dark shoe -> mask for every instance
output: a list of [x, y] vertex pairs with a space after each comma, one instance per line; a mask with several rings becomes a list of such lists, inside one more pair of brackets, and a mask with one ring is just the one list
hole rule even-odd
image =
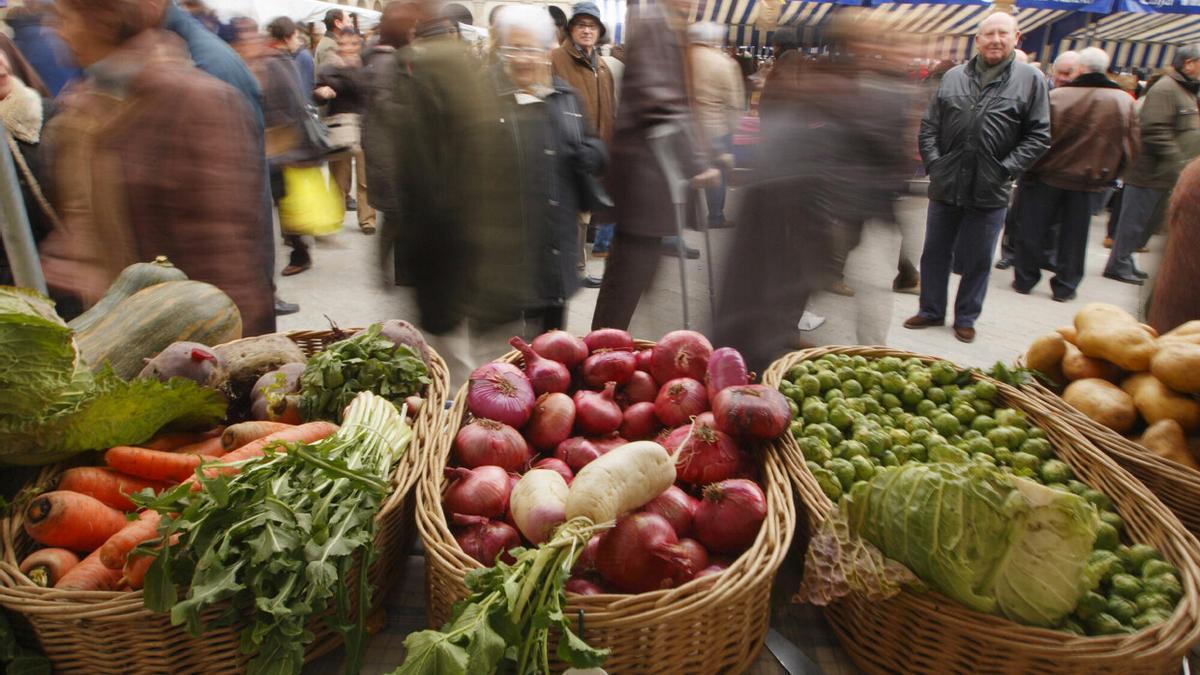
[[[678, 257], [678, 253], [676, 237], [668, 237], [663, 239], [662, 246], [662, 251], [663, 255]], [[700, 258], [700, 250], [689, 247], [685, 244], [684, 248], [685, 254], [687, 259], [694, 260]]]
[[893, 292], [914, 295], [919, 295], [920, 291], [920, 278], [919, 274], [906, 275], [901, 272], [893, 281]]
[[292, 276], [303, 272], [311, 268], [313, 262], [310, 261], [302, 263], [291, 263], [281, 271], [282, 276]]
[[1144, 284], [1144, 280], [1132, 275], [1124, 275], [1106, 272], [1102, 274], [1106, 278], [1119, 281], [1128, 284], [1140, 286]]
[[1135, 267], [1132, 272], [1134, 276], [1138, 278], [1143, 280], [1148, 279], [1149, 275], [1145, 272]]
[[352, 197], [347, 197], [345, 201], [345, 211], [357, 211], [357, 204], [356, 200]]
[[1055, 302], [1065, 303], [1076, 299], [1077, 295], [1076, 293], [1071, 293], [1068, 295], [1053, 295], [1052, 298]]
[[1023, 289], [1019, 287], [1016, 281], [1013, 281], [1011, 285], [1012, 289], [1018, 293], [1024, 295], [1029, 295], [1032, 289]]
[[376, 230], [376, 226], [372, 224], [368, 224], [362, 225], [360, 227], [361, 232], [365, 235], [371, 235], [375, 234]]
[[955, 337], [961, 342], [970, 344], [975, 340], [976, 330], [972, 327], [966, 327], [954, 326], [954, 331]]
[[933, 320], [923, 317], [918, 314], [911, 317], [904, 322], [903, 326], [908, 329], [916, 330], [931, 327], [937, 327], [944, 326], [944, 320]]
[[893, 292], [903, 294], [920, 295], [920, 284], [919, 282], [914, 285], [898, 287], [894, 284], [893, 287]]
[[1013, 261], [1008, 258], [1003, 258], [995, 264], [995, 268], [999, 270], [1006, 270], [1012, 267]]
[[276, 316], [281, 316], [293, 314], [299, 312], [300, 308], [298, 304], [285, 302], [277, 297], [274, 300], [274, 312]]
[[844, 297], [854, 297], [855, 293], [854, 289], [850, 287], [843, 281], [839, 281], [830, 285], [826, 290], [836, 295]]
[[1140, 247], [1136, 249], [1137, 254], [1138, 253], [1148, 253], [1149, 249], [1146, 247]]
[[602, 278], [591, 276], [586, 276], [581, 280], [581, 284], [584, 288], [595, 289], [601, 288], [602, 283]]
[[1111, 237], [1105, 237], [1103, 241], [1103, 247], [1107, 249], [1111, 249], [1113, 247], [1114, 241]]

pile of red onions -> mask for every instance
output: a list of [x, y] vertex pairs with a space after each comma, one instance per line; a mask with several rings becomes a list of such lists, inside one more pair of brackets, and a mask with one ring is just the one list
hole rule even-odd
[[631, 440], [657, 440], [676, 457], [677, 482], [636, 512], [622, 515], [611, 529], [592, 537], [576, 564], [566, 590], [578, 594], [637, 593], [677, 586], [703, 576], [720, 573], [754, 542], [766, 516], [766, 497], [753, 478], [758, 472], [752, 446], [785, 432], [791, 415], [786, 400], [775, 390], [753, 384], [740, 353], [730, 348], [715, 349], [702, 334], [685, 330], [671, 332], [650, 349], [638, 349], [631, 335], [624, 330], [596, 329], [581, 339], [563, 331], [550, 331], [527, 343], [517, 336], [509, 342], [521, 356], [521, 364], [488, 363], [471, 374], [466, 402], [472, 418], [457, 433], [442, 500], [460, 547], [483, 565], [491, 565], [513, 547], [528, 545], [513, 520], [508, 496], [522, 475], [534, 468], [557, 472], [568, 485], [589, 462]]

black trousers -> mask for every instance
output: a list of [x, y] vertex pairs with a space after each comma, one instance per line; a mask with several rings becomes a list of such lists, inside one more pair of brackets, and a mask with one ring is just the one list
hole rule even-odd
[[615, 328], [627, 330], [642, 296], [652, 283], [662, 256], [662, 237], [647, 237], [623, 233], [618, 229], [614, 236], [597, 300], [591, 328]]
[[1054, 243], [1057, 254], [1055, 273], [1050, 282], [1052, 292], [1055, 297], [1069, 297], [1075, 293], [1084, 275], [1086, 251], [1094, 193], [1056, 188], [1040, 182], [1022, 187], [1021, 228], [1017, 243], [1014, 265], [1015, 284], [1019, 290], [1031, 290], [1040, 280], [1042, 259], [1045, 254], [1046, 236], [1057, 220], [1060, 224], [1057, 237]]

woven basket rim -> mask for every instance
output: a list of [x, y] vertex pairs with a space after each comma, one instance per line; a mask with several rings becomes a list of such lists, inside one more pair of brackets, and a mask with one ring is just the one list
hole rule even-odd
[[[611, 593], [587, 596], [568, 594], [568, 609], [586, 609], [590, 626], [595, 627], [599, 621], [611, 626], [657, 620], [710, 608], [719, 598], [747, 592], [750, 587], [764, 582], [769, 585], [788, 552], [794, 531], [796, 512], [789, 478], [772, 444], [762, 444], [764, 460], [762, 484], [768, 503], [768, 515], [754, 543], [723, 572], [693, 580], [678, 587], [638, 594]], [[466, 394], [469, 384], [464, 384], [459, 390], [452, 407], [446, 411], [436, 452], [427, 453], [429, 464], [417, 488], [417, 526], [427, 557], [433, 557], [462, 580], [470, 570], [484, 566], [463, 552], [450, 530], [441, 505], [442, 470], [447, 464], [455, 437], [466, 414]], [[520, 353], [513, 350], [494, 361], [520, 365]], [[635, 350], [640, 351], [655, 346], [653, 341], [635, 340]]]
[[[1158, 549], [1179, 571], [1185, 593], [1169, 620], [1131, 634], [1115, 636], [1075, 636], [1063, 632], [1021, 625], [1003, 618], [972, 611], [953, 600], [934, 592], [919, 594], [905, 588], [900, 595], [876, 606], [884, 612], [888, 603], [905, 603], [924, 611], [936, 611], [950, 620], [942, 624], [963, 632], [962, 638], [977, 641], [986, 634], [1011, 644], [1011, 649], [1054, 659], [1076, 659], [1124, 654], [1141, 657], [1158, 652], [1167, 652], [1180, 658], [1200, 637], [1200, 545], [1170, 510], [1132, 476], [1069, 425], [1054, 422], [1053, 417], [1061, 413], [1028, 396], [1016, 388], [977, 372], [976, 379], [993, 382], [1008, 405], [1029, 412], [1040, 413], [1038, 424], [1049, 433], [1070, 438], [1073, 447], [1139, 498], [1120, 501], [1110, 495], [1117, 507], [1150, 511], [1162, 539], [1172, 544]], [[777, 388], [789, 369], [801, 361], [814, 360], [828, 354], [861, 355], [870, 358], [893, 356], [931, 362], [945, 359], [887, 347], [832, 346], [792, 352], [775, 361], [764, 374], [764, 384]], [[799, 447], [791, 435], [786, 434], [783, 445], [788, 458], [787, 466], [799, 497], [810, 513], [810, 526], [818, 526], [833, 506], [808, 470]], [[1125, 517], [1127, 528], [1136, 529], [1140, 540], [1146, 534], [1136, 523]], [[1074, 469], [1078, 463], [1066, 456], [1060, 456]], [[853, 645], [854, 649], [871, 649], [870, 645]]]
[[[99, 619], [124, 620], [136, 618], [137, 614], [154, 615], [143, 605], [143, 591], [85, 591], [63, 590], [38, 586], [18, 570], [17, 543], [23, 532], [23, 512], [14, 510], [0, 521], [0, 605], [20, 614], [46, 614], [65, 619]], [[449, 370], [439, 353], [430, 346], [429, 383], [424, 405], [412, 424], [414, 435], [409, 447], [393, 469], [390, 478], [393, 489], [380, 507], [374, 520], [379, 521], [403, 504], [406, 497], [413, 491], [425, 465], [426, 445], [436, 437], [449, 388]], [[298, 343], [307, 340], [322, 341], [336, 334], [331, 330], [293, 331], [278, 333]], [[31, 486], [41, 488], [64, 469], [59, 463], [45, 466]], [[342, 329], [346, 334], [361, 329]]]

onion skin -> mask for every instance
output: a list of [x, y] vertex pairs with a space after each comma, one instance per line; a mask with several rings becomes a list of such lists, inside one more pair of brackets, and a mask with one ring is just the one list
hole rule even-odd
[[677, 455], [676, 466], [678, 480], [694, 485], [704, 485], [725, 480], [735, 476], [746, 464], [745, 455], [730, 436], [716, 429], [696, 423], [676, 428], [667, 438], [663, 446], [673, 455]]
[[766, 498], [761, 488], [754, 482], [743, 479], [731, 479], [705, 487], [704, 497], [697, 509], [693, 523], [693, 534], [708, 550], [718, 553], [738, 553], [747, 549], [755, 540], [767, 513]]
[[480, 517], [455, 514], [452, 519], [454, 524], [462, 527], [455, 532], [455, 538], [462, 550], [484, 566], [493, 566], [499, 554], [507, 564], [515, 561], [508, 553], [510, 549], [521, 546], [521, 540], [516, 530], [507, 524]]
[[564, 590], [569, 593], [586, 596], [596, 595], [600, 595], [605, 593], [604, 589], [597, 584], [588, 580], [578, 577], [574, 577], [569, 579], [564, 585]]
[[564, 364], [541, 356], [519, 337], [515, 336], [510, 339], [510, 344], [521, 353], [524, 361], [526, 375], [530, 382], [535, 394], [541, 394], [567, 391], [571, 383], [571, 373]]
[[664, 382], [683, 377], [691, 378], [700, 381], [704, 379], [709, 358], [713, 352], [713, 347], [706, 337], [697, 332], [688, 330], [677, 330], [666, 334], [652, 349], [650, 372], [658, 382]]
[[482, 466], [473, 469], [450, 467], [445, 469], [445, 475], [453, 480], [443, 493], [443, 502], [450, 513], [491, 518], [498, 518], [503, 516], [507, 508], [511, 485], [508, 473], [503, 468], [496, 466]]
[[467, 407], [475, 417], [490, 419], [518, 428], [523, 427], [531, 414], [535, 400], [532, 386], [524, 373], [515, 366], [505, 363], [487, 363], [470, 374], [467, 398]]
[[715, 574], [719, 574], [727, 569], [729, 566], [721, 563], [713, 563], [706, 567], [696, 574], [693, 578], [696, 579]]
[[551, 457], [540, 459], [531, 466], [532, 469], [544, 469], [553, 471], [560, 474], [569, 485], [573, 478], [574, 474], [565, 462], [556, 458]]
[[665, 518], [671, 525], [677, 536], [681, 538], [688, 536], [691, 530], [695, 512], [699, 505], [699, 501], [678, 487], [672, 485], [660, 495], [648, 503], [642, 508], [643, 512], [656, 514]]
[[674, 427], [688, 422], [692, 417], [700, 414], [708, 409], [708, 397], [704, 386], [700, 381], [690, 378], [679, 378], [666, 382], [660, 390], [654, 403], [657, 417], [665, 426]]
[[619, 428], [623, 420], [623, 414], [614, 399], [616, 383], [608, 382], [603, 391], [599, 392], [581, 390], [575, 393], [574, 398], [577, 426], [583, 433], [597, 435], [611, 433]]
[[489, 419], [477, 419], [459, 429], [454, 442], [455, 452], [460, 464], [468, 468], [474, 468], [491, 465], [500, 467], [508, 471], [517, 471], [531, 459], [532, 455], [525, 440], [517, 430], [507, 425]]
[[642, 402], [634, 404], [625, 409], [622, 423], [619, 430], [621, 437], [631, 440], [643, 440], [648, 439], [654, 435], [660, 427], [653, 403]]
[[721, 391], [712, 402], [712, 409], [718, 429], [736, 437], [765, 441], [772, 440], [780, 436], [787, 430], [791, 415], [787, 400], [779, 391], [763, 385], [731, 386]]
[[579, 574], [596, 570], [596, 554], [601, 536], [599, 533], [591, 537], [572, 570], [574, 574]]
[[690, 564], [685, 568], [680, 568], [680, 574], [676, 576], [675, 582], [681, 585], [695, 578], [696, 574], [709, 566], [709, 556], [707, 551], [699, 541], [689, 538], [680, 538], [678, 545], [690, 560]]
[[730, 386], [743, 386], [749, 384], [749, 374], [743, 357], [735, 348], [723, 347], [715, 350], [709, 358], [704, 379], [709, 399], [714, 399], [719, 392]]
[[624, 330], [609, 328], [602, 328], [590, 332], [582, 339], [591, 352], [603, 349], [632, 351], [634, 347], [634, 341], [630, 333]]
[[653, 352], [652, 349], [644, 349], [636, 352], [637, 364], [637, 369], [648, 374], [650, 373]]
[[576, 420], [576, 409], [573, 400], [564, 393], [553, 392], [542, 395], [536, 402], [526, 429], [526, 434], [531, 444], [539, 450], [551, 450], [571, 436]]
[[679, 547], [677, 537], [667, 520], [657, 514], [635, 513], [619, 518], [613, 528], [601, 535], [596, 557], [597, 567], [602, 577], [620, 591], [628, 593], [639, 593], [668, 588], [676, 584], [675, 579], [683, 575], [690, 576], [695, 571], [690, 568], [691, 559], [686, 551]]
[[589, 350], [585, 342], [581, 339], [562, 330], [551, 330], [535, 338], [531, 345], [532, 349], [540, 355], [563, 364], [569, 369], [578, 366], [588, 356]]
[[627, 351], [601, 350], [592, 353], [583, 363], [581, 370], [583, 381], [588, 387], [601, 387], [610, 381], [620, 385], [628, 382], [636, 370], [636, 360], [632, 353]]
[[618, 434], [614, 434], [606, 436], [600, 437], [595, 437], [588, 439], [599, 451], [602, 455], [616, 448], [627, 444], [629, 441]]
[[556, 447], [554, 457], [564, 462], [570, 468], [572, 472], [576, 473], [589, 463], [603, 454], [590, 440], [582, 436], [576, 436], [565, 440]]
[[621, 386], [617, 398], [627, 406], [638, 403], [648, 402], [653, 403], [657, 397], [660, 388], [648, 371], [636, 370], [625, 384]]

